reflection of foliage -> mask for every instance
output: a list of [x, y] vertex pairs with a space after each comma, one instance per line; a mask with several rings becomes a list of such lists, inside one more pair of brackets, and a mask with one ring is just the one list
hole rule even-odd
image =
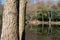
[[37, 26], [37, 32], [41, 32], [40, 33], [42, 32], [42, 27]]
[[[43, 30], [44, 30], [42, 33], [42, 29], [41, 25], [39, 26], [38, 26], [34, 29], [37, 29], [37, 32], [41, 34], [46, 35], [48, 34], [48, 25], [45, 25]], [[49, 35], [60, 35], [60, 29], [59, 25], [56, 25], [52, 26], [52, 34]]]

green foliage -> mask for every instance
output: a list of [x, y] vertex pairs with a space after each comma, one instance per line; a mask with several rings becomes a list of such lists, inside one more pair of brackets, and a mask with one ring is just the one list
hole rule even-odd
[[60, 19], [60, 13], [56, 12], [53, 11], [52, 16], [52, 20], [54, 20], [57, 21], [55, 20], [59, 21]]
[[37, 19], [41, 19], [42, 18], [42, 14], [37, 14]]
[[60, 7], [60, 0], [58, 0], [58, 7]]
[[[41, 11], [37, 11], [37, 13], [35, 14], [37, 14], [36, 18], [41, 20], [42, 18], [43, 15], [43, 18], [47, 21], [49, 17], [48, 18], [48, 13], [49, 11], [48, 11], [45, 9]], [[60, 12], [56, 11], [51, 11], [50, 10], [50, 14], [52, 14], [52, 18], [50, 18], [54, 21], [57, 21], [55, 20], [59, 21], [60, 19]]]

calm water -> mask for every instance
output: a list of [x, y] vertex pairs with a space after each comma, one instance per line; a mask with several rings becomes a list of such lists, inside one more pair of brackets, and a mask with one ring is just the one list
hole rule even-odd
[[26, 32], [25, 39], [28, 40], [60, 40], [60, 25], [51, 25], [51, 29], [49, 31], [49, 25], [44, 25], [42, 28], [42, 25], [37, 25], [39, 26], [32, 26], [32, 30], [31, 27], [31, 26], [26, 27], [26, 31], [24, 32]]

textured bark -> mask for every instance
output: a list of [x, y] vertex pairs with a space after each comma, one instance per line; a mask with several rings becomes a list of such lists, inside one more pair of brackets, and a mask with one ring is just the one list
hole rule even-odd
[[17, 2], [19, 1], [15, 0], [5, 0], [4, 10], [3, 15], [3, 20], [2, 29], [1, 40], [18, 40], [18, 39], [17, 32], [18, 34], [17, 29], [17, 17], [18, 13], [17, 8]]
[[20, 40], [22, 40], [22, 37], [24, 29], [24, 21], [25, 9], [25, 1], [27, 0], [20, 0], [20, 2], [19, 0], [20, 4], [19, 7], [20, 5], [19, 12], [19, 36]]

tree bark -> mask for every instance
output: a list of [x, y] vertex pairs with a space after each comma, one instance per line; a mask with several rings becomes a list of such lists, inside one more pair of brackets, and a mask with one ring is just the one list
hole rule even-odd
[[24, 29], [24, 24], [25, 18], [24, 20], [25, 10], [25, 6], [26, 0], [20, 0], [19, 3], [20, 1], [19, 5], [20, 3], [19, 7], [20, 5], [19, 12], [19, 39], [22, 40], [22, 37]]
[[44, 30], [44, 21], [43, 12], [42, 14], [42, 34]]
[[18, 16], [17, 6], [18, 0], [5, 0], [4, 10], [3, 15], [3, 20], [2, 29], [1, 40], [18, 40], [18, 34], [17, 36], [18, 31], [17, 33], [17, 26], [18, 28], [17, 23], [17, 14]]

